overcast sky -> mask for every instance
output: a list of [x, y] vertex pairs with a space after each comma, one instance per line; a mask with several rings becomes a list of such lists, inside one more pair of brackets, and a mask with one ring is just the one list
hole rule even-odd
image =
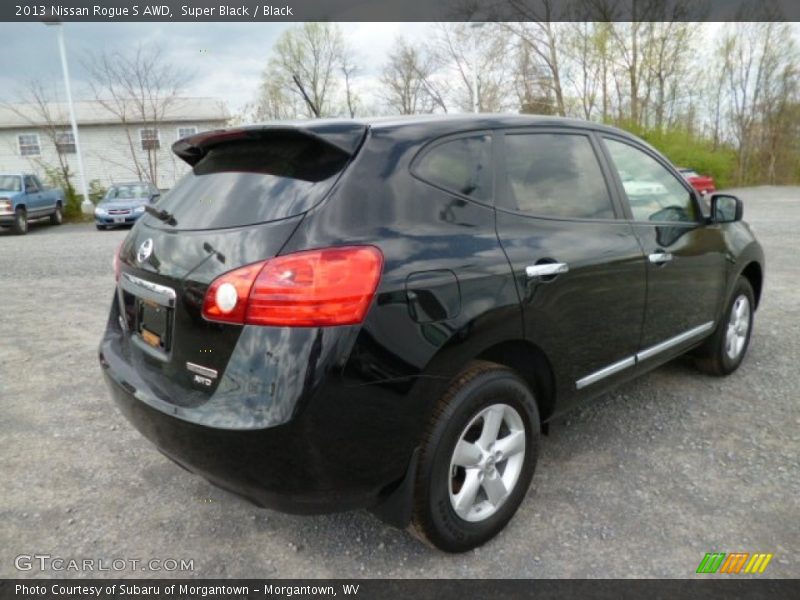
[[[138, 43], [160, 45], [167, 60], [194, 73], [195, 77], [184, 93], [188, 96], [205, 96], [223, 99], [232, 113], [240, 111], [245, 104], [253, 101], [272, 46], [282, 31], [298, 24], [284, 23], [68, 23], [63, 25], [75, 100], [92, 98], [81, 62], [87, 54], [96, 50], [109, 52], [135, 48]], [[0, 23], [0, 38], [4, 42], [0, 54], [0, 101], [12, 102], [16, 100], [26, 80], [36, 79], [50, 84], [61, 100], [65, 100], [55, 28], [38, 23]], [[413, 41], [420, 41], [430, 36], [432, 23], [339, 23], [348, 43], [354, 48], [360, 68], [358, 90], [366, 106], [375, 105], [374, 90], [377, 86], [377, 79], [389, 49], [399, 34]], [[709, 52], [718, 23], [705, 23], [700, 38], [709, 42], [700, 46], [700, 53]], [[800, 25], [793, 24], [796, 39], [800, 40]]]
[[[82, 58], [94, 50], [111, 51], [133, 48], [140, 42], [144, 44], [159, 44], [170, 61], [179, 66], [192, 70], [196, 76], [186, 91], [186, 95], [215, 97], [224, 100], [232, 112], [238, 111], [245, 104], [253, 100], [272, 45], [283, 30], [294, 24], [262, 23], [67, 23], [64, 27], [68, 59], [75, 100], [92, 98], [86, 84], [86, 73], [81, 64]], [[0, 23], [0, 30], [3, 48], [0, 52], [0, 101], [12, 102], [16, 99], [24, 82], [32, 78], [53, 83], [58, 94], [64, 95], [55, 29], [38, 23]], [[416, 23], [340, 23], [343, 34], [356, 51], [362, 71], [362, 85], [369, 89], [369, 82], [377, 76], [387, 52], [397, 35], [401, 34], [410, 39], [420, 39], [429, 25]]]

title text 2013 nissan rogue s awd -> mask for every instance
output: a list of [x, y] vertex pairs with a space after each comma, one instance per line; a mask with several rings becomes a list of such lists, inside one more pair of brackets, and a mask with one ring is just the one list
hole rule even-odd
[[486, 542], [507, 524], [523, 499], [533, 476], [542, 425], [580, 402], [691, 350], [702, 370], [721, 376], [736, 370], [745, 355], [763, 283], [764, 257], [735, 196], [714, 195], [707, 215], [686, 180], [655, 149], [617, 129], [579, 121], [531, 116], [436, 116], [381, 120], [280, 123], [201, 133], [175, 143], [172, 150], [193, 168], [135, 226], [117, 251], [117, 284], [99, 357], [113, 399], [133, 425], [171, 459], [212, 482], [264, 506], [301, 514], [365, 507], [445, 551], [464, 551]]

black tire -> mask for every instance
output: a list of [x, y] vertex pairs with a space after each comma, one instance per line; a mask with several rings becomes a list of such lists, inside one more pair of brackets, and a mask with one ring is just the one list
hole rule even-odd
[[20, 235], [25, 235], [28, 231], [28, 227], [27, 214], [25, 209], [21, 207], [18, 207], [15, 212], [15, 217], [12, 226], [12, 230], [15, 234]]
[[[695, 353], [695, 364], [700, 371], [714, 376], [725, 376], [735, 371], [740, 365], [748, 349], [751, 337], [755, 304], [752, 286], [746, 278], [740, 276], [734, 286], [733, 291], [725, 306], [725, 311], [715, 331]], [[746, 302], [747, 310], [747, 318], [738, 319], [742, 323], [746, 323], [746, 331], [740, 346], [729, 346], [729, 330], [735, 317], [734, 313], [737, 309], [737, 302]], [[730, 349], [738, 350], [731, 355]]]
[[107, 230], [107, 227], [104, 225], [96, 224], [96, 229], [99, 231], [103, 231]]
[[[512, 518], [525, 496], [531, 481], [537, 460], [540, 431], [539, 415], [535, 399], [526, 383], [511, 370], [498, 364], [482, 361], [473, 361], [457, 376], [438, 404], [424, 436], [415, 485], [414, 507], [410, 532], [423, 541], [446, 552], [464, 552], [483, 544], [500, 532]], [[463, 476], [462, 491], [466, 486], [467, 469], [451, 464], [457, 444], [479, 426], [473, 421], [483, 412], [500, 404], [514, 409], [500, 414], [519, 417], [525, 433], [524, 450], [516, 451], [516, 466], [511, 472], [513, 458], [497, 459], [497, 467], [486, 465], [487, 456], [492, 456], [493, 446], [488, 446], [489, 452], [482, 452], [484, 467], [469, 467], [473, 477], [481, 477], [477, 493], [469, 504], [479, 520], [475, 523], [458, 514], [454, 506], [458, 499], [450, 500], [459, 478]], [[493, 506], [484, 485], [494, 478], [516, 473], [519, 468], [519, 474], [504, 500]], [[496, 442], [501, 442], [513, 433], [507, 426], [504, 415]], [[472, 435], [482, 435], [486, 420], [482, 419], [478, 430]], [[485, 505], [488, 517], [481, 517], [480, 512]], [[480, 447], [480, 439], [475, 439], [474, 445]]]
[[62, 207], [59, 202], [56, 206], [55, 210], [50, 216], [50, 224], [55, 226], [63, 224], [63, 216]]

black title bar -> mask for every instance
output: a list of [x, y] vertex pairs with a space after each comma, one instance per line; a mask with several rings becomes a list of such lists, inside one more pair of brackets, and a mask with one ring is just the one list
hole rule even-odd
[[469, 598], [560, 600], [564, 598], [577, 599], [585, 598], [619, 600], [646, 598], [650, 600], [685, 598], [766, 599], [800, 597], [800, 581], [753, 578], [715, 578], [709, 575], [687, 580], [466, 580], [329, 580], [319, 579], [297, 580], [205, 580], [183, 579], [164, 580], [128, 579], [100, 579], [0, 580], [0, 597], [4, 600], [132, 600], [184, 600], [188, 598], [211, 600], [262, 600], [266, 598], [312, 599], [325, 597], [391, 600], [395, 599], [436, 600], [462, 600]]
[[795, 0], [664, 0], [644, 3], [631, 0], [601, 0], [581, 1], [559, 0], [240, 0], [158, 0], [151, 2], [116, 0], [64, 0], [53, 2], [37, 0], [3, 0], [0, 4], [0, 21], [167, 22], [221, 22], [360, 21], [365, 22], [496, 21], [800, 21], [800, 3]]

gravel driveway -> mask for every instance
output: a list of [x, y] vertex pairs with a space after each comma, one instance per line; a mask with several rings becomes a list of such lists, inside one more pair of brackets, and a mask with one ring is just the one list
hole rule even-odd
[[767, 279], [750, 352], [739, 372], [721, 380], [699, 374], [688, 361], [678, 360], [585, 406], [552, 426], [526, 500], [508, 528], [488, 545], [464, 555], [450, 556], [434, 551], [362, 511], [318, 517], [296, 517], [259, 509], [174, 466], [131, 428], [112, 406], [99, 373], [96, 351], [113, 291], [112, 254], [126, 231], [98, 232], [90, 225], [34, 226], [25, 238], [0, 229], [0, 577], [81, 575], [66, 571], [16, 571], [15, 556], [45, 554], [60, 558], [193, 560], [193, 571], [141, 571], [130, 568], [95, 575], [213, 577], [423, 577], [427, 578], [540, 577], [692, 577], [706, 551], [775, 553], [764, 577], [800, 577], [800, 367], [800, 188], [763, 188], [737, 190], [767, 254]]

